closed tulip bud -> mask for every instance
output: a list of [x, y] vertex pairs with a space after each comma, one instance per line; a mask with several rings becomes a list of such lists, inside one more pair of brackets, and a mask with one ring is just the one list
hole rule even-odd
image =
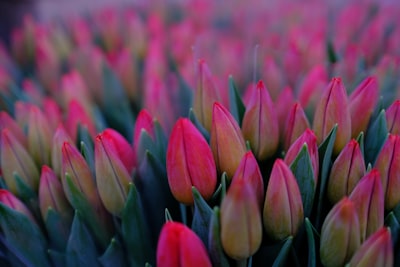
[[36, 224], [37, 223], [29, 209], [27, 208], [23, 202], [22, 202], [10, 192], [4, 189], [0, 189], [0, 203], [4, 204], [6, 206], [27, 216], [30, 221]]
[[337, 155], [349, 141], [351, 137], [351, 122], [350, 111], [348, 107], [348, 102], [345, 88], [340, 78], [333, 78], [328, 87], [323, 94], [316, 108], [313, 124], [313, 128], [319, 144], [325, 139], [336, 124], [338, 125], [334, 147], [334, 153]]
[[[117, 216], [119, 216], [125, 205], [129, 190], [129, 184], [132, 180], [129, 173], [119, 155], [118, 150], [114, 141], [110, 136], [110, 131], [104, 132], [98, 135], [95, 140], [95, 165], [96, 179], [99, 195], [106, 209], [111, 213]], [[126, 148], [130, 148], [129, 144]]]
[[21, 128], [18, 124], [8, 113], [4, 111], [0, 111], [0, 130], [6, 129], [7, 128], [18, 141], [23, 147], [27, 147], [27, 139], [24, 133]]
[[311, 108], [312, 111], [317, 106], [326, 85], [328, 81], [328, 74], [326, 68], [322, 65], [315, 65], [309, 72], [305, 77], [299, 89], [298, 98], [300, 103], [303, 108]]
[[191, 121], [185, 118], [181, 118], [176, 123], [171, 133], [167, 150], [167, 172], [169, 185], [172, 193], [177, 200], [188, 205], [193, 205], [192, 185], [196, 188], [205, 199], [209, 199], [214, 192], [217, 180], [216, 167], [212, 152], [207, 142]]
[[308, 151], [310, 156], [312, 168], [313, 168], [315, 185], [316, 186], [318, 181], [319, 169], [319, 159], [317, 142], [317, 138], [314, 133], [311, 129], [306, 129], [294, 142], [289, 148], [285, 156], [284, 160], [287, 165], [290, 166], [296, 158], [302, 149], [304, 144], [307, 144]]
[[68, 107], [68, 111], [67, 116], [65, 123], [65, 126], [69, 134], [73, 140], [77, 140], [77, 134], [79, 124], [81, 126], [87, 127], [87, 130], [93, 138], [96, 134], [96, 128], [93, 121], [92, 120], [82, 107], [77, 100], [73, 100], [69, 103]]
[[275, 109], [277, 114], [279, 127], [280, 138], [283, 140], [285, 138], [283, 138], [285, 131], [285, 124], [289, 113], [289, 109], [295, 102], [293, 91], [290, 87], [285, 87], [280, 93], [275, 101]]
[[198, 64], [197, 77], [197, 82], [196, 89], [194, 97], [193, 109], [198, 119], [205, 128], [210, 131], [212, 123], [213, 104], [220, 101], [220, 97], [211, 73], [207, 65], [204, 60], [199, 60]]
[[211, 267], [212, 265], [206, 249], [200, 238], [189, 228], [183, 224], [178, 222], [166, 222], [161, 230], [157, 246], [157, 266], [162, 267], [187, 267], [192, 266]]
[[389, 132], [394, 135], [399, 135], [400, 133], [400, 100], [396, 100], [390, 105], [386, 111], [386, 116], [387, 126], [388, 132]]
[[14, 194], [18, 196], [20, 193], [15, 179], [14, 174], [18, 174], [18, 175], [26, 185], [30, 187], [33, 191], [37, 191], [38, 186], [39, 182], [39, 173], [37, 168], [33, 160], [26, 150], [17, 140], [8, 129], [3, 129], [1, 135], [1, 144], [0, 149], [1, 157], [0, 157], [2, 172], [3, 177], [8, 189]]
[[154, 142], [155, 138], [153, 118], [150, 114], [146, 109], [142, 109], [138, 114], [134, 128], [133, 143], [133, 147], [135, 154], [135, 161], [137, 162], [138, 166], [142, 160], [143, 156], [144, 155], [140, 155], [140, 139], [142, 131], [145, 131], [153, 140]]
[[328, 198], [333, 204], [338, 202], [340, 200], [345, 196], [349, 196], [352, 191], [360, 179], [364, 176], [366, 168], [360, 147], [357, 141], [353, 139], [345, 146], [334, 162], [331, 170], [327, 188], [327, 194]]
[[239, 165], [242, 158], [246, 152], [246, 147], [245, 142], [239, 127], [236, 121], [227, 109], [219, 103], [215, 103], [213, 107], [213, 116], [210, 142], [216, 164], [219, 172], [226, 172], [229, 178], [233, 177], [236, 170]]
[[361, 246], [354, 255], [351, 260], [349, 264], [351, 267], [367, 267], [371, 266], [388, 267], [392, 267], [394, 262], [393, 247], [391, 237], [390, 229], [386, 227], [382, 227], [368, 238]]
[[299, 188], [296, 180], [292, 172], [283, 160], [277, 159], [273, 166], [266, 193], [264, 205], [263, 216], [264, 227], [268, 235], [275, 240], [282, 240], [290, 236], [295, 236], [303, 222], [304, 214], [302, 200]]
[[244, 179], [235, 179], [231, 184], [228, 191], [221, 204], [221, 215], [220, 219], [221, 223], [221, 240], [222, 246], [227, 255], [234, 259], [239, 260], [246, 259], [255, 253], [261, 244], [262, 236], [262, 229], [261, 214], [254, 190]]
[[388, 138], [384, 144], [377, 158], [374, 166], [379, 172], [381, 177], [383, 192], [385, 192], [385, 209], [389, 211], [395, 208], [400, 202], [400, 194], [398, 193], [400, 190], [400, 136], [390, 134]]
[[64, 143], [65, 142], [69, 142], [67, 143], [72, 144], [74, 143], [62, 125], [60, 124], [56, 130], [53, 136], [52, 143], [51, 159], [53, 171], [55, 172], [58, 177], [62, 177], [62, 147]]
[[59, 213], [62, 217], [63, 221], [67, 222], [71, 222], [73, 214], [72, 209], [68, 202], [66, 198], [61, 184], [59, 180], [51, 168], [45, 165], [43, 165], [41, 174], [40, 178], [39, 191], [38, 198], [39, 196], [39, 205], [43, 220], [46, 221], [47, 213], [50, 208], [54, 210]]
[[43, 101], [43, 113], [46, 114], [46, 117], [49, 124], [50, 130], [55, 131], [60, 123], [62, 123], [62, 117], [61, 110], [56, 101], [50, 97], [46, 97]]
[[322, 226], [320, 244], [320, 255], [322, 264], [327, 267], [344, 266], [351, 258], [360, 245], [360, 229], [357, 212], [352, 201], [346, 197], [345, 197], [336, 204], [328, 214]]
[[[352, 137], [356, 138], [360, 132], [365, 132], [367, 128], [370, 119], [375, 107], [378, 100], [379, 89], [377, 79], [374, 77], [368, 77], [363, 80], [359, 86], [353, 91], [349, 97], [349, 106], [351, 118], [351, 123]], [[359, 115], [362, 114], [362, 116]]]
[[298, 137], [302, 135], [306, 129], [310, 128], [310, 124], [304, 111], [302, 107], [299, 103], [295, 103], [290, 110], [288, 116], [286, 120], [286, 122], [283, 135], [284, 137], [284, 150], [288, 150], [290, 146]]
[[364, 176], [358, 183], [351, 194], [349, 198], [352, 200], [357, 211], [360, 225], [361, 241], [362, 242], [372, 234], [376, 231], [383, 226], [384, 220], [384, 192], [383, 192], [379, 173], [376, 169], [372, 169], [369, 173]]
[[251, 92], [252, 92], [249, 99], [243, 119], [242, 126], [243, 135], [246, 140], [249, 140], [253, 151], [258, 160], [264, 160], [274, 154], [277, 149], [279, 141], [279, 128], [277, 115], [271, 98], [263, 82], [259, 81], [256, 86]]

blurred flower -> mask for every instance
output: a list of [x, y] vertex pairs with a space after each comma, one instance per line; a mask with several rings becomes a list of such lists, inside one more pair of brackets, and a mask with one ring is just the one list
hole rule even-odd
[[72, 144], [74, 143], [62, 125], [63, 124], [60, 124], [55, 131], [55, 132], [52, 139], [51, 154], [51, 165], [54, 171], [58, 177], [62, 177], [62, 149], [64, 142], [69, 142], [67, 143]]
[[269, 180], [264, 203], [263, 218], [264, 226], [267, 233], [273, 240], [283, 240], [290, 236], [295, 236], [303, 222], [304, 217], [302, 200], [299, 188], [296, 180], [292, 172], [283, 160], [277, 159], [274, 164]]
[[200, 238], [189, 228], [183, 224], [178, 222], [166, 222], [162, 228], [158, 241], [157, 250], [157, 266], [162, 267], [180, 267], [199, 266], [210, 267], [212, 266], [206, 249]]
[[53, 98], [47, 97], [43, 99], [42, 107], [44, 115], [45, 114], [46, 114], [46, 118], [50, 128], [53, 131], [55, 131], [60, 123], [62, 123], [62, 114], [60, 106], [59, 106]]
[[400, 100], [396, 100], [388, 107], [385, 114], [386, 116], [387, 126], [388, 132], [394, 135], [399, 135], [400, 133]]
[[133, 147], [137, 163], [139, 166], [144, 155], [140, 155], [140, 150], [141, 144], [140, 146], [142, 132], [143, 132], [147, 133], [152, 140], [155, 141], [155, 136], [154, 129], [153, 118], [150, 114], [146, 109], [142, 109], [137, 116], [134, 128], [133, 143]]
[[288, 150], [291, 145], [306, 129], [310, 128], [310, 125], [306, 115], [301, 105], [297, 101], [292, 107], [288, 113], [286, 120], [284, 131], [282, 135], [283, 137], [284, 135], [284, 150]]
[[285, 87], [280, 93], [275, 101], [275, 110], [277, 114], [278, 120], [280, 139], [284, 140], [286, 123], [288, 116], [290, 108], [295, 102], [295, 101], [292, 89], [289, 87]]
[[68, 110], [67, 117], [65, 123], [65, 127], [72, 139], [72, 140], [76, 141], [77, 139], [78, 130], [78, 126], [85, 127], [86, 127], [88, 131], [93, 138], [96, 134], [96, 129], [95, 125], [90, 116], [83, 108], [79, 103], [78, 101], [74, 99], [69, 102], [68, 106]]
[[8, 113], [4, 111], [0, 111], [0, 130], [7, 129], [11, 132], [11, 133], [18, 141], [23, 147], [27, 147], [27, 138], [24, 133], [20, 126], [17, 123]]
[[0, 203], [14, 210], [19, 212], [27, 217], [32, 223], [37, 224], [36, 220], [35, 220], [33, 215], [30, 210], [26, 207], [24, 203], [22, 202], [10, 192], [9, 191], [4, 189], [0, 189]]
[[194, 186], [207, 201], [214, 192], [217, 180], [216, 167], [212, 152], [207, 142], [191, 121], [185, 118], [181, 118], [176, 123], [173, 129], [168, 143], [167, 156], [167, 172], [169, 185], [172, 193], [177, 200], [185, 204], [189, 205], [193, 204], [192, 186]]

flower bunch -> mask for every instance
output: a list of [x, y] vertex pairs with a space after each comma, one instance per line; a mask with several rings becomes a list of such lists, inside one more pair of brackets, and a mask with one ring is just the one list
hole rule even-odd
[[88, 17], [69, 18], [63, 21], [41, 22], [29, 16], [13, 31], [10, 44], [0, 46], [0, 264], [6, 266], [344, 266], [392, 266], [400, 263], [400, 101], [400, 9], [399, 4], [347, 3], [339, 6], [324, 2], [302, 3], [280, 0], [268, 6], [261, 1], [236, 1], [228, 8], [217, 1], [196, 1], [138, 6], [121, 10], [108, 8], [96, 11]]

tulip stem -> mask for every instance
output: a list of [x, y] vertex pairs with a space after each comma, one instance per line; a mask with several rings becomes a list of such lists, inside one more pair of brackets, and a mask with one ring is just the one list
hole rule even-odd
[[247, 265], [247, 259], [242, 259], [244, 260], [238, 260], [236, 263], [238, 264], [235, 266], [240, 267], [246, 267]]

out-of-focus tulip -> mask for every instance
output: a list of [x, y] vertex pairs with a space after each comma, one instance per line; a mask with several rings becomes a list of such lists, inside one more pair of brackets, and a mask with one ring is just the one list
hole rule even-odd
[[167, 172], [169, 185], [172, 193], [177, 200], [185, 204], [189, 205], [193, 204], [192, 185], [196, 188], [205, 199], [209, 199], [213, 195], [217, 180], [216, 167], [212, 152], [207, 142], [191, 121], [185, 118], [181, 118], [176, 123], [171, 133], [167, 150]]
[[15, 102], [14, 107], [15, 111], [14, 116], [16, 121], [22, 130], [23, 129], [27, 129], [28, 126], [29, 116], [26, 115], [30, 113], [31, 108], [35, 106], [35, 105], [29, 102], [19, 100]]
[[[96, 137], [95, 142], [95, 162], [96, 182], [99, 194], [100, 197], [106, 209], [111, 213], [117, 216], [120, 214], [125, 205], [129, 190], [129, 184], [132, 180], [119, 152], [123, 152], [123, 147], [117, 148], [117, 144], [115, 140], [122, 141], [112, 137], [112, 135], [117, 136], [112, 129], [108, 129]], [[126, 148], [131, 149], [130, 145], [127, 143]], [[126, 142], [121, 135], [119, 138]]]
[[69, 103], [67, 116], [65, 124], [66, 129], [71, 137], [74, 141], [78, 138], [77, 137], [78, 126], [87, 127], [87, 129], [93, 138], [96, 134], [96, 128], [93, 121], [92, 120], [89, 115], [85, 111], [78, 101], [74, 99]]
[[153, 118], [150, 114], [146, 109], [142, 109], [138, 114], [134, 128], [133, 141], [133, 147], [135, 155], [135, 161], [137, 162], [138, 166], [142, 160], [143, 155], [139, 155], [140, 153], [140, 139], [142, 131], [144, 131], [154, 140], [156, 139], [155, 138]]
[[14, 177], [14, 173], [18, 174], [22, 181], [33, 190], [37, 192], [39, 181], [39, 173], [37, 168], [33, 160], [26, 150], [17, 140], [8, 129], [3, 129], [1, 135], [1, 146], [0, 146], [2, 174], [6, 184], [9, 190], [14, 194], [18, 196], [19, 194], [17, 185], [16, 181]]
[[366, 239], [372, 234], [376, 231], [383, 226], [384, 220], [384, 192], [383, 192], [379, 173], [376, 169], [372, 169], [369, 173], [364, 176], [358, 183], [351, 194], [349, 198], [352, 200], [357, 211], [360, 225], [361, 241], [362, 242]]
[[194, 97], [193, 109], [198, 119], [207, 130], [210, 131], [212, 123], [213, 111], [213, 104], [220, 101], [219, 91], [216, 87], [211, 73], [208, 66], [204, 60], [199, 60], [198, 64], [197, 81], [196, 89]]
[[385, 209], [389, 211], [395, 208], [400, 202], [400, 194], [398, 193], [400, 190], [400, 136], [390, 134], [388, 138], [384, 144], [377, 158], [374, 166], [379, 172], [381, 177], [383, 192], [385, 192]]
[[382, 227], [368, 238], [361, 246], [356, 252], [352, 258], [349, 264], [352, 267], [365, 267], [374, 266], [385, 267], [389, 267], [393, 266], [394, 261], [393, 248], [391, 237], [390, 229], [386, 227]]
[[295, 102], [293, 91], [290, 87], [285, 87], [280, 93], [275, 101], [275, 109], [277, 114], [279, 127], [279, 131], [281, 140], [284, 140], [285, 126], [286, 121], [289, 113], [290, 108]]
[[306, 109], [310, 108], [312, 111], [317, 106], [320, 99], [328, 82], [328, 75], [326, 70], [323, 65], [317, 65], [310, 70], [310, 71], [305, 77], [299, 89], [298, 96], [299, 101], [302, 107]]
[[400, 135], [400, 100], [396, 100], [390, 105], [386, 111], [385, 115], [386, 115], [387, 126], [388, 132], [389, 132], [394, 135]]
[[370, 118], [378, 100], [379, 89], [377, 79], [374, 77], [368, 77], [362, 81], [357, 88], [353, 91], [349, 97], [349, 107], [351, 118], [351, 123], [352, 137], [355, 139], [362, 130], [365, 134]]
[[360, 229], [357, 212], [352, 201], [346, 197], [345, 197], [336, 204], [328, 214], [322, 226], [321, 235], [320, 255], [322, 264], [328, 267], [344, 266], [351, 258], [360, 245]]
[[7, 128], [23, 147], [27, 147], [27, 138], [23, 132], [21, 128], [17, 123], [8, 113], [4, 111], [0, 111], [0, 130]]
[[42, 110], [43, 108], [43, 113], [46, 114], [46, 117], [49, 124], [50, 130], [55, 131], [60, 123], [62, 122], [62, 115], [60, 107], [52, 98], [47, 97], [43, 99], [43, 104]]
[[232, 182], [227, 193], [222, 202], [221, 207], [221, 215], [220, 219], [221, 223], [221, 240], [222, 246], [227, 255], [237, 260], [242, 260], [248, 258], [256, 252], [261, 244], [262, 236], [262, 229], [261, 214], [254, 190], [244, 179], [235, 179]]
[[233, 177], [236, 170], [239, 165], [242, 158], [246, 152], [246, 145], [238, 124], [231, 114], [225, 107], [218, 103], [215, 103], [213, 107], [213, 112], [211, 134], [211, 147], [217, 167], [220, 173], [226, 172], [229, 178]]
[[263, 221], [266, 232], [273, 240], [282, 240], [290, 236], [295, 236], [303, 222], [304, 216], [302, 200], [299, 188], [296, 180], [292, 172], [283, 160], [277, 159], [274, 164], [269, 180], [265, 198], [263, 214]]
[[271, 95], [271, 98], [275, 100], [278, 96], [280, 91], [281, 91], [284, 80], [283, 74], [279, 67], [273, 58], [269, 57], [264, 62], [264, 67], [266, 86], [268, 88]]
[[306, 115], [300, 103], [295, 103], [290, 110], [287, 117], [284, 130], [282, 136], [284, 136], [284, 150], [288, 150], [291, 145], [298, 137], [302, 135], [306, 129], [310, 128], [310, 125]]
[[353, 139], [345, 146], [334, 162], [331, 170], [327, 188], [327, 194], [328, 198], [332, 203], [336, 203], [340, 200], [345, 196], [349, 196], [352, 191], [360, 179], [364, 176], [366, 169], [364, 161], [360, 147], [357, 141]]
[[162, 267], [187, 267], [192, 266], [211, 267], [212, 265], [204, 245], [199, 237], [189, 228], [183, 224], [178, 222], [166, 222], [161, 230], [157, 247], [157, 266]]
[[259, 81], [254, 89], [252, 87], [252, 92], [249, 99], [243, 119], [242, 126], [243, 135], [246, 140], [249, 140], [253, 151], [258, 160], [264, 160], [272, 155], [276, 152], [279, 142], [279, 131], [277, 114], [276, 114], [273, 103], [263, 82]]
[[74, 143], [62, 125], [63, 124], [60, 124], [53, 135], [52, 144], [51, 158], [52, 168], [58, 177], [62, 177], [62, 147], [64, 143], [65, 142], [69, 142], [67, 143], [72, 144]]
[[317, 185], [319, 172], [319, 159], [317, 142], [317, 138], [314, 133], [311, 129], [306, 129], [294, 142], [289, 148], [285, 156], [284, 160], [287, 165], [290, 166], [296, 158], [305, 143], [307, 146], [310, 157], [314, 175], [315, 186]]
[[81, 74], [77, 70], [73, 69], [68, 73], [64, 74], [61, 78], [60, 85], [61, 97], [59, 101], [64, 108], [67, 108], [70, 102], [73, 100], [77, 101], [85, 111], [87, 115], [90, 114], [92, 105], [91, 101], [92, 101], [89, 90]]
[[348, 102], [345, 88], [340, 78], [333, 78], [328, 87], [323, 94], [316, 108], [313, 123], [313, 128], [317, 138], [318, 143], [321, 143], [328, 135], [336, 123], [338, 126], [334, 148], [334, 153], [337, 155], [349, 141], [351, 137], [351, 122], [350, 111], [348, 107]]
[[27, 208], [23, 202], [22, 202], [9, 191], [4, 189], [0, 189], [0, 203], [4, 204], [6, 206], [23, 214], [28, 217], [28, 219], [32, 222], [36, 224], [37, 223], [29, 209]]

